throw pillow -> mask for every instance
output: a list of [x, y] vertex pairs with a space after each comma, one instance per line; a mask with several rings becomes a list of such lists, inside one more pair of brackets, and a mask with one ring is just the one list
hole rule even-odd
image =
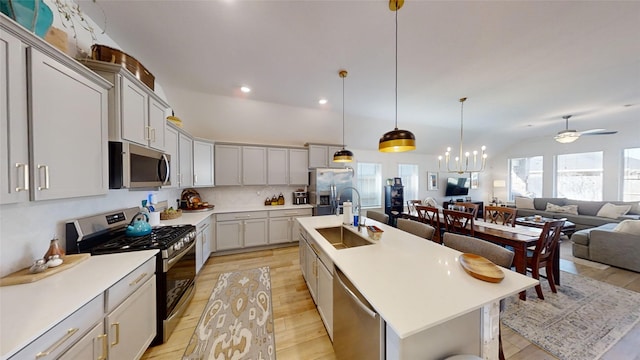
[[640, 220], [625, 220], [621, 222], [612, 230], [615, 232], [629, 233], [630, 234], [640, 236]]
[[534, 205], [534, 201], [532, 198], [522, 197], [515, 197], [515, 204], [516, 208], [521, 209], [535, 209]]
[[596, 216], [605, 217], [615, 219], [626, 214], [631, 208], [631, 205], [615, 205], [611, 203], [607, 203], [601, 207]]
[[575, 215], [578, 215], [578, 205], [571, 205], [559, 206], [551, 203], [547, 203], [545, 211], [553, 212], [564, 213]]

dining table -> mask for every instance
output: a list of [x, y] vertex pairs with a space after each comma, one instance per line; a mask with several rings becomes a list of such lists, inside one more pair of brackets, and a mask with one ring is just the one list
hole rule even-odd
[[[516, 271], [526, 275], [527, 266], [526, 262], [527, 249], [536, 245], [542, 231], [542, 228], [531, 227], [517, 224], [514, 226], [498, 224], [485, 221], [481, 219], [475, 219], [473, 225], [474, 237], [503, 246], [510, 246], [514, 252], [514, 266]], [[553, 269], [554, 281], [556, 285], [560, 285], [560, 279], [559, 252], [557, 248], [553, 256]], [[420, 221], [417, 213], [405, 212], [402, 217], [414, 220]], [[527, 295], [523, 291], [520, 295], [520, 299], [525, 300]], [[444, 221], [442, 214], [440, 214], [443, 225]]]

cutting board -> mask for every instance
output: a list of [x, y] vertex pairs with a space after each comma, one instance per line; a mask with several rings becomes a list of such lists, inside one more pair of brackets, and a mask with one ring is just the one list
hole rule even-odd
[[505, 277], [504, 273], [499, 267], [489, 260], [476, 254], [465, 253], [459, 256], [459, 261], [464, 270], [473, 277], [486, 281], [496, 283], [501, 282]]
[[62, 264], [56, 267], [46, 269], [45, 271], [39, 273], [31, 274], [28, 267], [8, 275], [4, 277], [0, 278], [0, 286], [18, 285], [19, 284], [31, 283], [53, 275], [70, 268], [85, 260], [87, 260], [91, 255], [87, 253], [79, 254], [66, 255]]

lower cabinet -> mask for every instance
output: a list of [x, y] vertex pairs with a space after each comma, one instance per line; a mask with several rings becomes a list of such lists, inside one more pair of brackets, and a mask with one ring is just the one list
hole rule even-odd
[[309, 236], [305, 236], [304, 232], [300, 231], [300, 238], [299, 243], [301, 256], [300, 257], [300, 263], [303, 275], [311, 296], [317, 307], [318, 312], [324, 324], [330, 338], [333, 340], [333, 264], [319, 246]]
[[267, 240], [268, 232], [268, 215], [267, 211], [256, 211], [252, 212], [227, 213], [216, 215], [216, 242], [215, 251], [224, 250], [239, 249], [243, 248], [268, 244]]
[[312, 209], [294, 209], [290, 210], [277, 210], [269, 212], [269, 243], [273, 244], [293, 242], [299, 240], [299, 231], [295, 219], [298, 217], [312, 216]]
[[107, 359], [108, 349], [108, 341], [107, 336], [104, 332], [104, 324], [101, 322], [92, 329], [82, 338], [58, 359], [63, 360], [84, 360]]
[[196, 225], [197, 236], [196, 237], [196, 274], [198, 273], [206, 262], [209, 257], [211, 253], [211, 240], [212, 236], [211, 217], [207, 217], [206, 219]]

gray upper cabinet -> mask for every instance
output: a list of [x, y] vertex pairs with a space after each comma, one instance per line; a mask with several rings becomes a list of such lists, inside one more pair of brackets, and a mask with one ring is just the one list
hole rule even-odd
[[[106, 81], [24, 29], [11, 23], [3, 21], [0, 25], [1, 76], [4, 89], [0, 92], [2, 137], [3, 149], [1, 153], [3, 169], [10, 169], [9, 173], [2, 172], [2, 203], [27, 201], [27, 186], [31, 200], [46, 200], [105, 194], [108, 190], [107, 115], [107, 94], [111, 85]], [[27, 152], [29, 160], [24, 159]]]
[[186, 133], [180, 132], [178, 137], [179, 155], [178, 187], [185, 188], [192, 187], [194, 175], [193, 168], [193, 141], [190, 135]]
[[309, 143], [311, 144], [307, 144], [308, 150], [309, 168], [342, 168], [344, 167], [343, 163], [337, 163], [333, 162], [333, 154], [343, 148], [339, 145], [313, 144]]
[[242, 185], [242, 146], [238, 145], [228, 145], [216, 144], [214, 154], [215, 182], [215, 186]]
[[267, 159], [268, 168], [268, 185], [287, 185], [289, 181], [289, 151], [285, 148], [267, 148], [268, 160]]
[[109, 140], [116, 141], [127, 140], [148, 147], [163, 151], [165, 150], [166, 115], [170, 106], [159, 97], [150, 89], [123, 66], [105, 62], [90, 60], [82, 60], [81, 62], [115, 85], [109, 92]]
[[194, 138], [193, 145], [194, 182], [194, 186], [197, 187], [214, 186], [214, 145], [212, 142]]
[[242, 160], [243, 182], [244, 185], [263, 185], [267, 184], [267, 150], [265, 147], [243, 146], [242, 149]]
[[171, 124], [167, 124], [166, 130], [165, 143], [165, 149], [166, 153], [170, 155], [170, 185], [166, 186], [163, 186], [163, 188], [177, 188], [179, 185], [179, 181], [178, 177], [179, 171], [179, 164], [180, 160], [179, 155], [179, 135], [180, 131]]
[[308, 149], [289, 149], [289, 165], [288, 169], [289, 173], [289, 185], [308, 185]]

